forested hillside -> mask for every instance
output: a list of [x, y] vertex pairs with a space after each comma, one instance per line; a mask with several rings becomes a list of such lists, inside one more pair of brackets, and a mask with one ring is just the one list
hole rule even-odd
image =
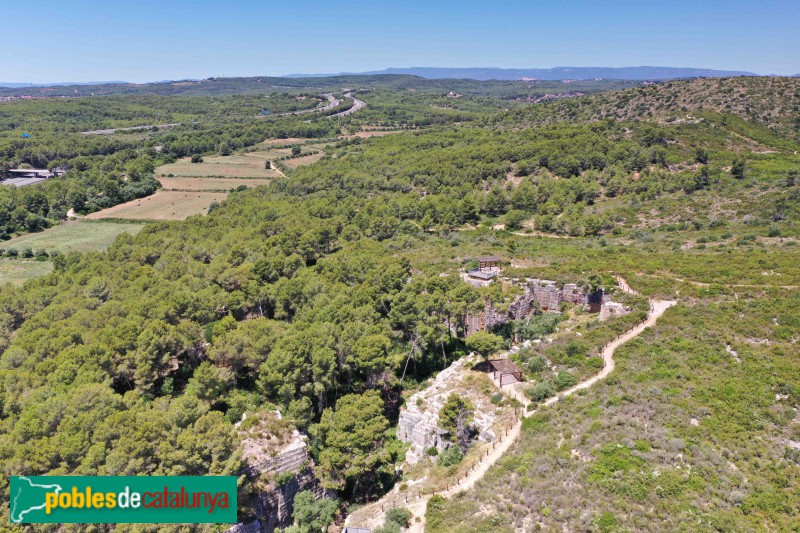
[[[790, 530], [799, 524], [800, 464], [789, 443], [799, 441], [796, 289], [800, 279], [797, 239], [800, 225], [796, 95], [786, 79], [684, 81], [503, 111], [501, 99], [486, 109], [438, 110], [434, 120], [406, 121], [425, 116], [431, 101], [384, 87], [365, 97], [368, 108], [341, 120], [214, 118], [251, 101], [202, 100], [216, 107], [197, 124], [132, 138], [71, 136], [43, 132], [39, 138], [4, 140], [0, 155], [7, 164], [68, 165], [67, 179], [10, 193], [6, 204], [41, 205], [39, 217], [55, 220], [72, 201], [69, 186], [83, 192], [85, 210], [101, 206], [93, 188], [119, 189], [149, 183], [153, 164], [186, 155], [241, 151], [270, 138], [326, 138], [373, 124], [394, 124], [400, 133], [373, 138], [349, 137], [332, 144], [324, 158], [261, 187], [235, 192], [207, 215], [176, 222], [151, 222], [135, 236], [121, 235], [106, 252], [57, 256], [52, 274], [0, 291], [0, 487], [7, 499], [9, 474], [148, 475], [239, 474], [244, 466], [235, 425], [245, 415], [276, 409], [309, 436], [318, 479], [347, 505], [376, 498], [403, 480], [394, 469], [404, 450], [393, 430], [405, 394], [469, 351], [464, 334], [465, 315], [491, 301], [501, 304], [515, 296], [496, 285], [476, 289], [458, 276], [482, 254], [502, 255], [511, 275], [579, 279], [620, 273], [645, 295], [677, 298], [664, 324], [623, 350], [621, 368], [603, 386], [528, 419], [516, 449], [471, 494], [448, 501], [432, 500], [427, 526], [435, 531], [497, 530], [538, 527], [571, 530], [773, 529]], [[592, 371], [583, 352], [559, 359], [565, 373]], [[722, 100], [708, 109], [709, 96], [686, 102], [705, 83], [715, 83]], [[141, 99], [147, 119], [160, 117], [167, 104]], [[258, 484], [242, 476], [240, 502], [258, 494]], [[685, 107], [714, 119], [668, 121]], [[42, 103], [47, 113], [62, 114], [84, 103]], [[123, 123], [134, 119], [125, 103], [109, 99], [121, 108], [107, 114]], [[240, 520], [256, 518], [258, 510], [242, 503]], [[195, 113], [197, 102], [188, 99], [177, 107]]]

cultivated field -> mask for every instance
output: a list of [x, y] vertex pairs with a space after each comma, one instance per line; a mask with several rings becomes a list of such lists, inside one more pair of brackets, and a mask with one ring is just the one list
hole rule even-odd
[[0, 286], [10, 283], [14, 285], [21, 285], [26, 281], [49, 273], [53, 267], [52, 263], [48, 261], [43, 262], [39, 262], [32, 260], [22, 260], [0, 259]]
[[344, 135], [343, 138], [347, 139], [357, 137], [361, 138], [365, 138], [380, 137], [393, 134], [404, 133], [410, 130], [363, 130], [354, 134], [348, 135]]
[[300, 166], [309, 165], [314, 163], [320, 159], [325, 155], [321, 150], [319, 153], [311, 155], [289, 159], [283, 161], [288, 167], [294, 169]]
[[122, 233], [136, 234], [145, 225], [141, 224], [115, 223], [97, 223], [77, 221], [72, 221], [64, 223], [41, 232], [28, 234], [0, 243], [0, 249], [15, 249], [19, 251], [30, 249], [34, 251], [43, 250], [49, 252], [55, 251], [62, 252], [76, 251], [83, 252], [105, 250]]
[[270, 139], [263, 141], [263, 144], [270, 145], [278, 145], [297, 144], [301, 144], [314, 139], [304, 138], [286, 138], [282, 139]]
[[214, 156], [204, 157], [203, 163], [191, 163], [190, 158], [183, 158], [177, 162], [156, 168], [155, 172], [157, 177], [167, 177], [171, 175], [179, 177], [215, 177], [238, 178], [272, 178], [280, 175], [273, 169], [265, 169], [265, 161], [290, 154], [290, 149], [277, 149], [230, 156]]
[[221, 192], [184, 192], [159, 190], [151, 196], [135, 200], [100, 211], [87, 216], [88, 219], [101, 219], [114, 218], [138, 220], [183, 220], [190, 216], [198, 214], [206, 214], [210, 205], [215, 202], [220, 202], [227, 197], [227, 193]]
[[173, 190], [182, 191], [228, 191], [243, 185], [250, 187], [269, 184], [270, 180], [266, 179], [252, 178], [232, 178], [188, 177], [158, 177], [165, 191]]

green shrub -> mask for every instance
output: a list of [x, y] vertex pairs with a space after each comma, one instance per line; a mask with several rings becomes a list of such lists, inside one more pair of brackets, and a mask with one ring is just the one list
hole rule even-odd
[[540, 382], [526, 389], [525, 393], [533, 402], [540, 402], [554, 395], [556, 391], [550, 382]]
[[531, 357], [527, 362], [528, 369], [532, 372], [536, 372], [537, 373], [543, 371], [547, 367], [546, 360], [541, 356]]
[[281, 486], [286, 484], [293, 480], [295, 476], [293, 472], [289, 471], [285, 472], [281, 472], [275, 475], [275, 480], [277, 485]]
[[558, 391], [562, 391], [570, 387], [571, 387], [577, 383], [577, 378], [569, 372], [559, 372], [554, 381], [554, 385]]
[[408, 509], [404, 508], [390, 508], [386, 513], [386, 518], [385, 527], [391, 523], [396, 524], [402, 528], [404, 528], [408, 526], [413, 515]]
[[464, 456], [459, 446], [455, 445], [449, 447], [438, 456], [437, 463], [440, 466], [447, 467], [455, 465], [461, 462]]

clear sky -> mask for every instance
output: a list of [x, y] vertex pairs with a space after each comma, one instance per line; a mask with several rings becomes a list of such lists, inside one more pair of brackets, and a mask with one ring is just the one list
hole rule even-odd
[[249, 0], [2, 0], [0, 40], [0, 82], [43, 82], [123, 80], [136, 82], [217, 76], [279, 75], [294, 73], [352, 72], [411, 66], [537, 68], [560, 66], [656, 66], [697, 67], [783, 74], [800, 74], [800, 0], [669, 0], [494, 0], [477, 1], [311, 0], [295, 1]]

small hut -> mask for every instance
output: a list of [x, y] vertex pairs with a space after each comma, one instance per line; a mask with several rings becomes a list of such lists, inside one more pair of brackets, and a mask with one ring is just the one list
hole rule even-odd
[[482, 272], [489, 272], [499, 270], [500, 260], [498, 257], [492, 256], [486, 257], [478, 257], [477, 260], [479, 264], [478, 270]]
[[522, 371], [509, 359], [506, 358], [502, 359], [493, 359], [488, 361], [488, 369], [491, 374], [493, 379], [498, 379], [500, 387], [516, 383], [522, 381]]

